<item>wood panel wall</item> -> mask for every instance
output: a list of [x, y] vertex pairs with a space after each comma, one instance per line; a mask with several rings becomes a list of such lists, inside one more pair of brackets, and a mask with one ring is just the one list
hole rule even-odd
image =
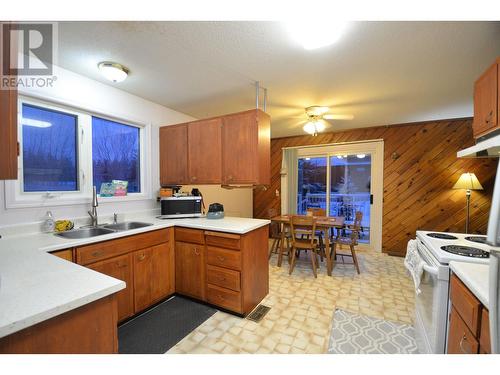
[[268, 209], [273, 208], [280, 212], [280, 197], [275, 195], [277, 189], [281, 195], [280, 173], [282, 157], [282, 148], [307, 145], [316, 145], [365, 140], [384, 139], [384, 182], [382, 251], [394, 255], [405, 256], [407, 240], [414, 238], [416, 229], [458, 232], [464, 232], [465, 222], [465, 190], [451, 190], [462, 172], [474, 172], [486, 190], [472, 192], [471, 203], [471, 217], [470, 232], [485, 234], [497, 163], [497, 159], [457, 159], [456, 152], [474, 144], [472, 133], [472, 119], [449, 120], [376, 127], [339, 132], [324, 133], [314, 137], [309, 135], [272, 139], [271, 146], [271, 184], [268, 190], [254, 189], [253, 203], [254, 218], [269, 218]]

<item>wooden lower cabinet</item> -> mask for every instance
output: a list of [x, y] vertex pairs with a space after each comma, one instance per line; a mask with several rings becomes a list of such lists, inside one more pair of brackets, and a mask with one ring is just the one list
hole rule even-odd
[[450, 318], [450, 324], [448, 340], [448, 354], [477, 354], [479, 347], [479, 343], [474, 335], [460, 316], [457, 311], [453, 306], [452, 308]]
[[457, 276], [453, 274], [450, 281], [450, 292], [451, 310], [449, 320], [449, 326], [447, 346], [447, 354], [488, 354], [491, 352], [489, 330], [489, 324], [488, 311], [475, 296], [463, 283]]
[[126, 288], [117, 293], [118, 305], [118, 321], [122, 321], [147, 308], [153, 304], [175, 292], [174, 245], [173, 229], [163, 229], [84, 246], [76, 249], [76, 258], [78, 263], [96, 271], [121, 280], [126, 283]]
[[133, 257], [134, 261], [134, 286], [135, 298], [134, 309], [135, 313], [142, 311], [154, 303], [175, 292], [174, 279], [174, 260], [173, 251], [169, 242], [149, 248], [140, 250], [134, 253]]
[[117, 293], [118, 321], [121, 321], [133, 315], [134, 313], [134, 296], [132, 263], [130, 257], [130, 253], [122, 256], [116, 257], [98, 262], [87, 266], [88, 268], [123, 281], [126, 283], [126, 288]]
[[73, 250], [71, 249], [67, 249], [65, 250], [61, 250], [53, 252], [50, 253], [50, 254], [60, 258], [68, 261], [73, 262]]
[[[176, 252], [175, 256], [176, 268], [176, 292], [182, 294], [205, 301], [222, 308], [239, 314], [246, 315], [256, 307], [268, 293], [269, 283], [268, 252], [268, 227], [264, 226], [248, 233], [239, 235], [221, 232], [176, 228]], [[182, 241], [177, 240], [182, 237]]]
[[205, 301], [206, 300], [205, 261], [205, 246], [200, 244], [196, 244], [178, 241], [175, 242], [175, 260], [176, 292], [182, 294]]
[[113, 294], [30, 327], [0, 339], [0, 353], [5, 354], [112, 354], [118, 352], [117, 329], [117, 297]]

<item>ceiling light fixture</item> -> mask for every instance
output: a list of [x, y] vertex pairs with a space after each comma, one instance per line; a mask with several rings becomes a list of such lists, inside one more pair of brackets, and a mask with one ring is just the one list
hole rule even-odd
[[324, 123], [323, 122], [318, 120], [319, 121], [310, 121], [306, 123], [303, 127], [303, 130], [308, 133], [316, 137], [318, 133], [324, 131], [325, 127]]
[[345, 31], [349, 22], [330, 20], [326, 21], [314, 18], [313, 19], [304, 21], [302, 20], [287, 22], [285, 25], [292, 38], [302, 45], [305, 50], [312, 50], [324, 47], [332, 44], [339, 40]]
[[98, 63], [98, 67], [102, 75], [107, 79], [113, 82], [121, 82], [126, 79], [129, 73], [128, 69], [122, 65], [114, 62], [105, 61]]

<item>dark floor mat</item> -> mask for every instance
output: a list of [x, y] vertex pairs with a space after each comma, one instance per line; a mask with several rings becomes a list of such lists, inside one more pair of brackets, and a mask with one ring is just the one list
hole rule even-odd
[[149, 311], [130, 321], [122, 325], [118, 329], [119, 354], [159, 354], [164, 353], [180, 341], [187, 335], [214, 314], [217, 310], [208, 306], [194, 302], [188, 299], [176, 296], [156, 306]]

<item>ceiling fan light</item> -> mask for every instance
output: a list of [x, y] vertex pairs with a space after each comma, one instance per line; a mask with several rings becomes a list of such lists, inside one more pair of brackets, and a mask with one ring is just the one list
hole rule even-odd
[[306, 133], [311, 134], [315, 134], [316, 132], [316, 128], [314, 124], [315, 123], [308, 121], [303, 127], [303, 129]]
[[103, 76], [107, 79], [113, 82], [122, 82], [127, 78], [129, 71], [127, 68], [120, 64], [112, 62], [105, 61], [98, 64], [98, 68]]

